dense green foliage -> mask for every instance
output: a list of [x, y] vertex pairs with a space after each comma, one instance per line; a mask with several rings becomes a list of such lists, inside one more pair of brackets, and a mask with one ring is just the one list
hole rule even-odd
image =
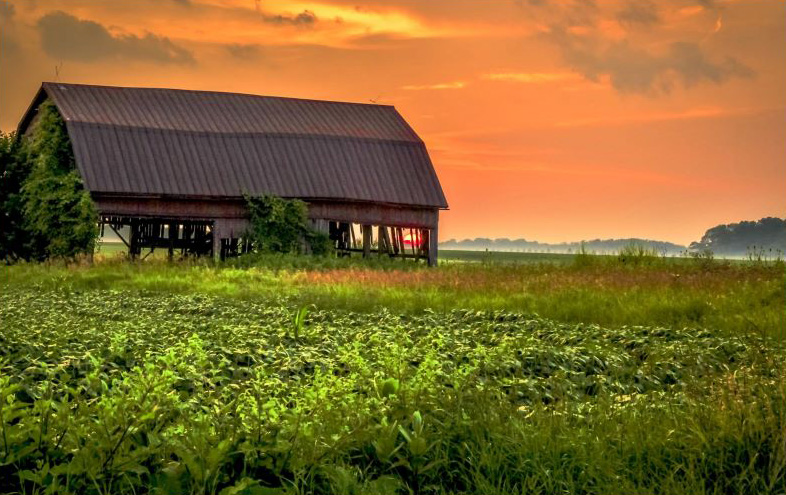
[[56, 108], [51, 102], [45, 102], [39, 108], [39, 119], [30, 138], [29, 151], [33, 163], [31, 171], [22, 188], [25, 201], [24, 214], [32, 234], [48, 239], [44, 250], [49, 257], [73, 257], [82, 253], [93, 253], [98, 235], [97, 214], [88, 192], [83, 188], [81, 178], [76, 168], [73, 153], [64, 122]]
[[93, 253], [98, 235], [97, 214], [88, 192], [83, 188], [81, 178], [76, 168], [73, 153], [64, 122], [52, 102], [45, 102], [39, 108], [39, 116], [29, 137], [18, 139], [12, 135], [5, 135], [0, 138], [0, 163], [2, 167], [2, 182], [0, 186], [0, 205], [2, 209], [3, 227], [0, 237], [0, 257], [9, 262], [21, 260], [40, 260], [51, 257], [60, 258], [73, 258], [81, 253]]
[[750, 254], [755, 256], [782, 257], [786, 254], [786, 219], [769, 217], [754, 221], [746, 221], [721, 225], [708, 229], [700, 241], [692, 243], [690, 249], [696, 251], [710, 250], [717, 255], [745, 255]]
[[313, 230], [309, 228], [307, 215], [308, 209], [307, 205], [304, 201], [297, 199], [286, 199], [272, 195], [254, 196], [245, 195], [245, 200], [250, 216], [251, 227], [248, 234], [253, 244], [253, 248], [256, 252], [265, 253], [300, 253], [308, 249], [314, 254], [322, 255], [328, 253], [331, 247], [327, 235]]
[[339, 493], [554, 493], [641, 494], [784, 493], [786, 485], [783, 306], [786, 282], [783, 262], [727, 262], [651, 257], [644, 252], [635, 264], [612, 256], [558, 264], [452, 263], [431, 270], [394, 260], [378, 260], [372, 265], [353, 260], [276, 255], [215, 265], [209, 262], [132, 264], [104, 260], [95, 265], [20, 265], [2, 268], [0, 299], [0, 492], [97, 493]]
[[276, 303], [203, 295], [151, 294], [112, 290], [72, 291], [60, 285], [29, 287], [7, 285], [0, 296], [0, 469], [1, 491], [64, 493], [359, 493], [783, 493], [785, 485], [783, 348], [756, 335], [725, 336], [706, 330], [559, 324], [527, 314], [457, 310], [445, 313], [395, 314], [383, 309], [370, 314], [291, 307]]
[[2, 227], [0, 231], [0, 259], [12, 262], [23, 260], [39, 260], [45, 257], [46, 239], [32, 232], [25, 218], [25, 197], [22, 192], [22, 187], [29, 176], [32, 168], [32, 164], [28, 155], [28, 148], [23, 141], [16, 139], [16, 134], [0, 134], [0, 220]]

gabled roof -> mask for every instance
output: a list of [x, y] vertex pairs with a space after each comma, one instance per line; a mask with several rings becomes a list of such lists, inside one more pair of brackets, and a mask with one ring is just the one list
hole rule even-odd
[[20, 135], [29, 125], [39, 104], [48, 97], [54, 102], [66, 122], [77, 164], [86, 188], [93, 193], [129, 196], [239, 197], [244, 193], [256, 194], [271, 193], [284, 197], [374, 202], [401, 205], [446, 208], [447, 204], [424, 143], [392, 106], [335, 102], [214, 92], [145, 88], [130, 88], [51, 83], [43, 83], [41, 90], [20, 124]]

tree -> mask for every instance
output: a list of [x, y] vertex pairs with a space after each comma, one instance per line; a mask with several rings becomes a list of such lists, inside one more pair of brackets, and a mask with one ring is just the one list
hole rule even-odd
[[729, 255], [744, 255], [751, 249], [766, 250], [770, 249], [782, 252], [786, 251], [786, 220], [768, 216], [757, 221], [744, 221], [737, 223], [719, 225], [707, 230], [699, 242], [695, 242], [690, 245], [690, 251], [711, 251], [716, 254]]
[[65, 123], [53, 103], [46, 101], [39, 108], [39, 117], [29, 137], [21, 139], [15, 154], [16, 160], [8, 170], [9, 180], [2, 185], [8, 188], [8, 208], [3, 211], [11, 216], [21, 213], [22, 220], [17, 223], [20, 230], [13, 235], [24, 235], [28, 241], [20, 242], [15, 236], [13, 240], [14, 246], [22, 245], [27, 251], [15, 254], [16, 258], [31, 259], [42, 259], [48, 257], [72, 258], [82, 253], [93, 253], [98, 237], [98, 215], [89, 194], [84, 188], [76, 164]]
[[21, 189], [30, 174], [31, 166], [27, 148], [22, 140], [18, 140], [14, 133], [0, 134], [0, 220], [2, 228], [0, 228], [0, 258], [8, 262], [13, 262], [21, 260], [39, 260], [45, 258], [45, 239], [30, 232], [26, 222], [24, 213], [25, 199]]

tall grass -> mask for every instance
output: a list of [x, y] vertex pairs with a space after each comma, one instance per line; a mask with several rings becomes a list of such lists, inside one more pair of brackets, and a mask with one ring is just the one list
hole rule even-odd
[[449, 263], [434, 269], [385, 258], [370, 261], [278, 256], [239, 260], [224, 264], [199, 261], [168, 263], [161, 259], [132, 264], [121, 260], [110, 260], [90, 265], [19, 265], [0, 268], [0, 287], [29, 286], [70, 291], [95, 289], [173, 293], [196, 293], [217, 294], [235, 298], [281, 302], [294, 306], [315, 305], [319, 307], [367, 312], [384, 307], [397, 312], [447, 311], [453, 309], [514, 310], [572, 323], [594, 323], [609, 326], [636, 325], [658, 325], [676, 327], [706, 327], [730, 333], [763, 333], [775, 338], [784, 336], [786, 325], [786, 268], [782, 262], [728, 262], [723, 260], [654, 258], [632, 262], [614, 257], [578, 253], [576, 263], [493, 264]]

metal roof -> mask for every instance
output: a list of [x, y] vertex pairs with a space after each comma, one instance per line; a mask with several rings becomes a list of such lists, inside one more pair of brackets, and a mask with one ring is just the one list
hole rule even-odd
[[136, 196], [238, 197], [245, 193], [255, 194], [270, 193], [285, 197], [346, 200], [444, 208], [448, 206], [424, 143], [392, 106], [335, 102], [214, 92], [145, 88], [131, 88], [51, 83], [43, 83], [41, 91], [20, 125], [20, 132], [28, 126], [38, 105], [49, 96], [65, 119], [78, 167], [88, 191], [96, 193]]

